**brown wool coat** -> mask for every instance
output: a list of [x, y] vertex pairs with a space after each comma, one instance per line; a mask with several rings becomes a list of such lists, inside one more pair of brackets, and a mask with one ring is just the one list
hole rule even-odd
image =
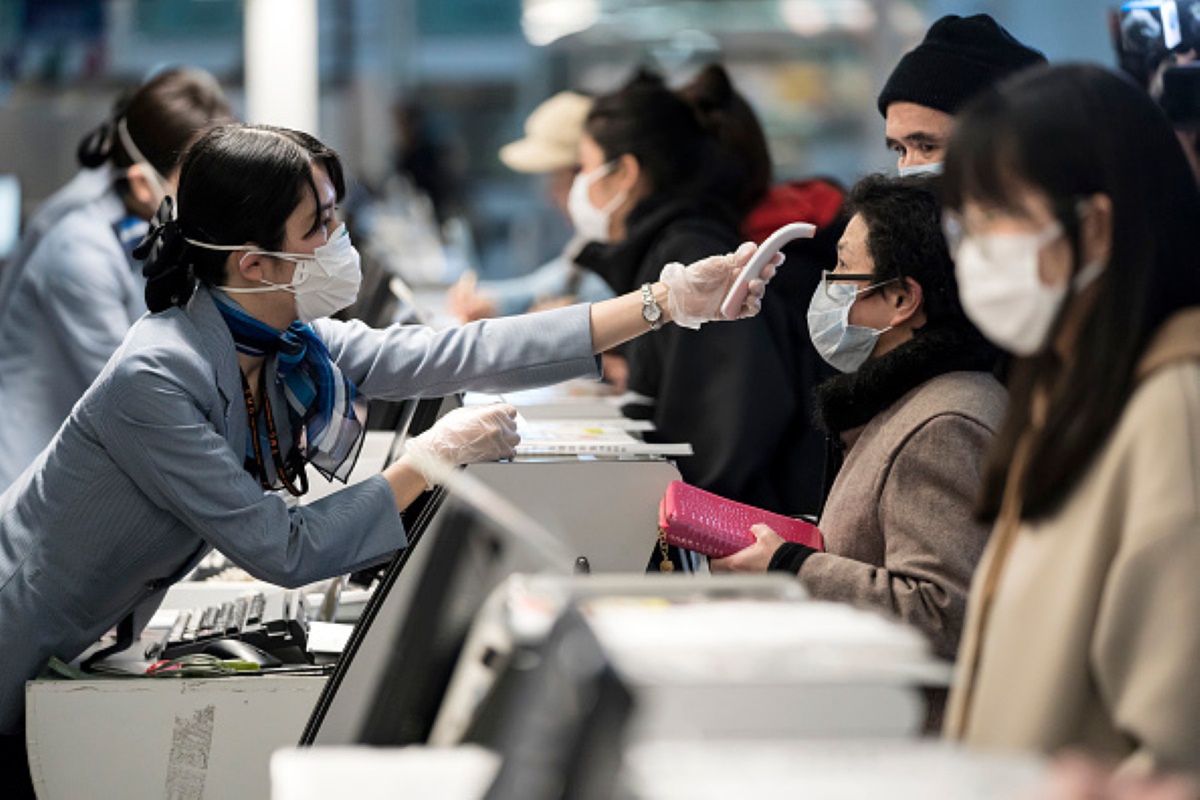
[[953, 657], [959, 638], [971, 576], [984, 548], [989, 531], [971, 518], [981, 478], [983, 458], [1003, 418], [1007, 392], [989, 373], [951, 372], [926, 381], [876, 416], [866, 426], [843, 435], [849, 451], [828, 498], [819, 525], [826, 540], [826, 552], [809, 556], [798, 573], [801, 581], [814, 597], [886, 610], [927, 634], [939, 656]]
[[975, 579], [946, 724], [947, 735], [977, 747], [1053, 752], [1066, 747], [1082, 747], [1100, 755], [1124, 760], [1126, 770], [1171, 769], [1200, 774], [1200, 347], [1200, 308], [1174, 315], [1153, 340], [1139, 368], [1139, 383], [1109, 438], [1057, 512], [1033, 523], [1019, 519], [1019, 494], [1011, 493]]

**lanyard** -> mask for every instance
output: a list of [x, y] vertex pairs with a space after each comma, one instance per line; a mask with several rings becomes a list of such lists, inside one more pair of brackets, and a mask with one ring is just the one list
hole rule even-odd
[[[287, 471], [287, 465], [280, 452], [277, 433], [265, 383], [265, 364], [261, 369], [259, 377], [259, 385], [271, 454], [276, 473], [288, 493], [295, 497], [300, 497], [308, 491], [307, 475], [302, 462], [298, 464], [294, 472], [294, 477], [298, 477], [300, 488], [296, 487]], [[255, 455], [257, 476], [264, 490], [273, 491], [275, 487], [267, 480], [267, 473], [263, 457], [257, 421], [257, 408], [244, 373], [241, 376], [248, 417], [253, 449]], [[291, 458], [293, 464], [301, 459]], [[292, 454], [298, 453], [294, 448]]]

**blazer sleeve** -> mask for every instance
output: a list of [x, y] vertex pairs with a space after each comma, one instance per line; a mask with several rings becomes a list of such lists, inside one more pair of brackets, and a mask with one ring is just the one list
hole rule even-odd
[[396, 325], [376, 330], [359, 321], [319, 320], [313, 324], [338, 366], [365, 396], [386, 399], [444, 395], [462, 391], [501, 392], [546, 385], [577, 377], [599, 377], [599, 359], [593, 354], [589, 305], [579, 305], [534, 314], [480, 321], [441, 331], [422, 326]]
[[[97, 422], [101, 442], [116, 464], [135, 482], [147, 499], [217, 548], [257, 578], [285, 586], [293, 586], [365, 568], [407, 544], [390, 486], [381, 475], [351, 486], [311, 504], [289, 509], [280, 496], [265, 492], [243, 468], [240, 457], [210, 423], [182, 378], [143, 356], [122, 361], [112, 378], [122, 384], [121, 400]], [[189, 378], [203, 381], [202, 369]]]
[[[1102, 590], [1090, 655], [1098, 690], [1117, 728], [1126, 735], [1135, 748], [1123, 768], [1134, 772], [1165, 771], [1200, 773], [1200, 685], [1195, 673], [1200, 660], [1200, 629], [1195, 620], [1200, 607], [1200, 586], [1195, 569], [1200, 560], [1200, 519], [1189, 515], [1144, 529], [1126, 540], [1118, 550]], [[1131, 509], [1131, 524], [1138, 525], [1139, 508]]]
[[939, 415], [915, 430], [902, 444], [884, 478], [877, 513], [885, 544], [883, 568], [830, 553], [817, 553], [805, 559], [798, 577], [815, 597], [859, 604], [887, 611], [923, 631], [939, 656], [953, 659], [961, 633], [971, 578], [986, 543], [989, 529], [974, 520], [972, 511], [982, 476], [982, 459], [994, 435], [979, 422], [957, 415]]
[[39, 296], [48, 317], [62, 341], [64, 351], [71, 359], [85, 384], [93, 381], [119, 346], [134, 321], [126, 301], [129, 285], [119, 271], [133, 269], [121, 253], [85, 236], [69, 240], [55, 231], [35, 253], [34, 257], [46, 259]]

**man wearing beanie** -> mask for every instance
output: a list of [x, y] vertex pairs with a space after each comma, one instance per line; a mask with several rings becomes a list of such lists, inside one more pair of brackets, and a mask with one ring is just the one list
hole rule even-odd
[[939, 171], [945, 148], [954, 128], [954, 117], [964, 105], [978, 93], [1025, 68], [1046, 63], [1045, 55], [1022, 44], [986, 13], [967, 17], [949, 15], [937, 20], [930, 28], [921, 44], [904, 56], [893, 71], [878, 98], [878, 107], [886, 122], [886, 142], [889, 149], [897, 153], [899, 170], [902, 175]]

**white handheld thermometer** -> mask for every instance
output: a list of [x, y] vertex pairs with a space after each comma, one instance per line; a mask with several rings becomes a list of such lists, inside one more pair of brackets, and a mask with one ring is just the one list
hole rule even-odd
[[750, 281], [759, 277], [764, 269], [780, 249], [792, 241], [802, 238], [812, 238], [816, 231], [816, 226], [809, 223], [791, 223], [780, 228], [770, 235], [759, 247], [732, 285], [721, 306], [721, 314], [726, 319], [733, 319], [740, 310], [745, 301]]

